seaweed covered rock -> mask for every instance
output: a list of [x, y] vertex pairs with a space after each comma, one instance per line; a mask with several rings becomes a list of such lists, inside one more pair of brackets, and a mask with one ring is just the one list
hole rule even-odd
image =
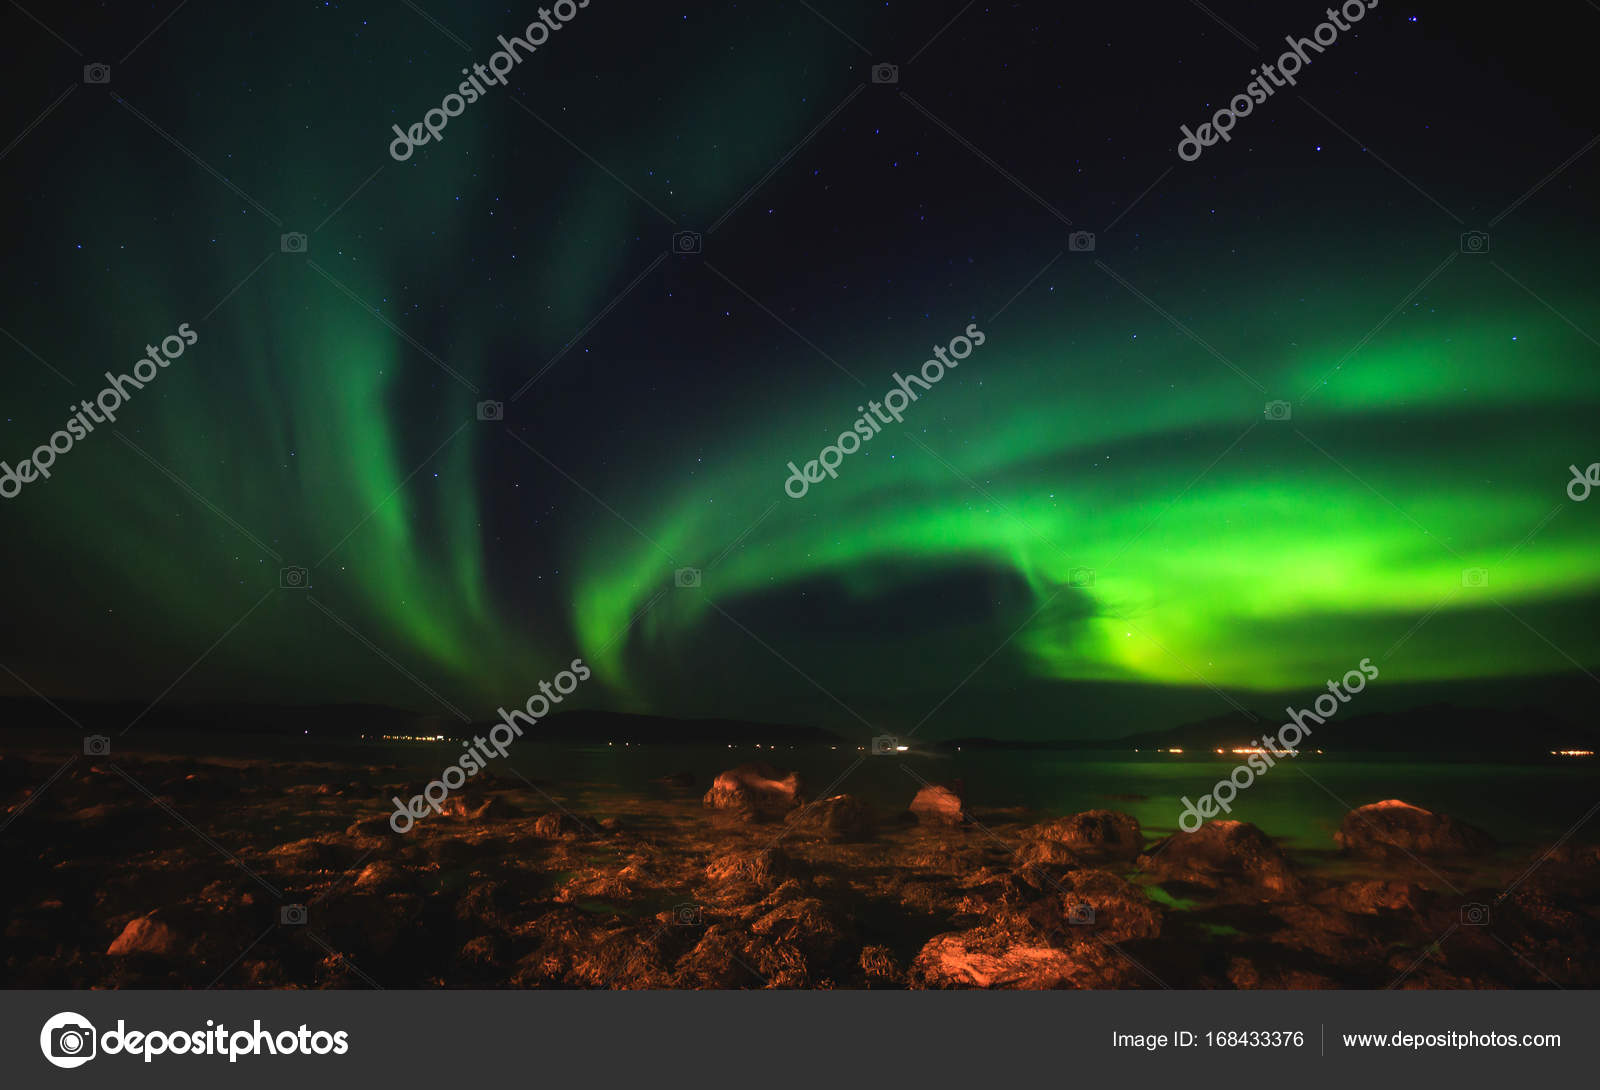
[[1087, 860], [1132, 862], [1143, 849], [1143, 835], [1139, 822], [1129, 814], [1103, 809], [1077, 813], [1035, 827], [1027, 833], [1031, 840], [1051, 842], [1062, 845], [1078, 856]]
[[1207, 823], [1194, 833], [1180, 832], [1172, 834], [1138, 859], [1141, 868], [1161, 880], [1191, 883], [1217, 893], [1244, 894], [1264, 900], [1293, 894], [1300, 886], [1286, 858], [1272, 840], [1252, 824], [1230, 820], [1218, 820]]
[[1348, 813], [1334, 837], [1345, 852], [1371, 858], [1403, 858], [1409, 856], [1479, 856], [1491, 851], [1495, 843], [1488, 833], [1462, 822], [1394, 798], [1356, 808]]
[[786, 822], [793, 833], [838, 842], [866, 841], [872, 838], [876, 829], [876, 820], [872, 809], [863, 801], [851, 795], [842, 794], [812, 803], [789, 814]]
[[778, 816], [794, 809], [802, 804], [800, 777], [795, 771], [783, 772], [766, 763], [749, 763], [720, 773], [702, 800], [705, 808], [758, 816]]
[[958, 825], [966, 820], [964, 800], [955, 788], [939, 785], [927, 785], [919, 790], [908, 808], [919, 822], [937, 824]]

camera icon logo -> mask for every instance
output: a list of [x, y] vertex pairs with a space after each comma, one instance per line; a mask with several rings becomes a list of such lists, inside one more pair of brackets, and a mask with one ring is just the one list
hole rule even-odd
[[280, 924], [286, 926], [304, 926], [307, 921], [307, 910], [305, 905], [298, 904], [281, 905], [279, 914]]
[[1460, 237], [1460, 249], [1463, 254], [1480, 254], [1489, 252], [1490, 246], [1490, 237], [1487, 232], [1479, 230], [1473, 230], [1462, 233]]
[[477, 420], [488, 422], [503, 421], [504, 417], [504, 406], [502, 402], [490, 400], [478, 402], [477, 409]]
[[700, 232], [686, 230], [676, 232], [673, 236], [672, 247], [673, 252], [679, 254], [700, 254], [703, 249], [703, 237]]
[[298, 566], [290, 566], [280, 569], [280, 589], [310, 589], [308, 569]]
[[105, 756], [109, 755], [111, 744], [110, 737], [103, 735], [95, 734], [84, 737], [83, 749], [85, 756]]
[[871, 70], [871, 83], [880, 84], [890, 85], [898, 83], [898, 66], [890, 63], [876, 63]]
[[691, 927], [697, 927], [703, 925], [703, 917], [701, 908], [698, 904], [691, 902], [685, 902], [674, 906], [672, 910], [672, 922], [674, 926]]
[[1488, 583], [1488, 570], [1483, 568], [1470, 568], [1462, 570], [1462, 586], [1470, 588], [1475, 587], [1486, 587]]
[[1071, 905], [1067, 914], [1069, 924], [1080, 926], [1094, 925], [1095, 921], [1095, 911], [1092, 905], [1085, 903]]
[[891, 755], [901, 752], [905, 752], [910, 748], [899, 742], [898, 738], [886, 734], [872, 738], [870, 750], [873, 755]]
[[85, 84], [108, 84], [111, 77], [111, 71], [110, 66], [102, 63], [93, 63], [85, 65], [83, 79]]
[[1069, 584], [1074, 587], [1092, 587], [1095, 583], [1095, 570], [1088, 568], [1074, 568], [1069, 570]]
[[1466, 926], [1484, 926], [1491, 923], [1490, 906], [1480, 903], [1469, 903], [1461, 906], [1460, 915], [1461, 923]]
[[1096, 248], [1096, 235], [1092, 232], [1084, 230], [1072, 232], [1068, 237], [1068, 251], [1073, 252], [1094, 252]]
[[282, 253], [291, 254], [306, 253], [308, 249], [308, 236], [301, 232], [291, 232], [280, 235], [280, 245]]
[[701, 568], [677, 568], [674, 578], [675, 586], [679, 588], [697, 588], [701, 586], [702, 578]]
[[40, 1046], [46, 1060], [56, 1067], [69, 1069], [79, 1067], [97, 1055], [97, 1033], [93, 1025], [81, 1015], [71, 1012], [62, 1012], [51, 1017], [45, 1022], [40, 1035]]
[[1275, 400], [1265, 403], [1264, 410], [1264, 417], [1270, 421], [1287, 421], [1292, 419], [1292, 406], [1290, 402], [1282, 400]]

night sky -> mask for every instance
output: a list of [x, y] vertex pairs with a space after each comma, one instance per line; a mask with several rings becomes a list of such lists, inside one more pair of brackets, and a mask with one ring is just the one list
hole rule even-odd
[[[1574, 3], [1558, 14], [1384, 1], [1193, 163], [1179, 159], [1180, 126], [1199, 126], [1326, 14], [1319, 5], [786, 2], [659, 4], [596, 0], [401, 163], [389, 144], [536, 18], [536, 4], [165, 3], [0, 10], [11, 87], [0, 121], [9, 246], [0, 341], [0, 459], [16, 467], [102, 387], [187, 322], [199, 340], [17, 496], [0, 502], [7, 570], [0, 693], [146, 700], [363, 701], [482, 717], [524, 698], [578, 655], [594, 668], [576, 703], [627, 711], [1003, 736], [1120, 733], [1316, 693], [1368, 656], [1382, 669], [1370, 707], [1447, 698], [1550, 706], [1597, 682], [1600, 505], [1568, 498], [1569, 466], [1600, 462], [1600, 307], [1594, 274], [1600, 149], [1591, 71], [1600, 10]], [[784, 480], [970, 325], [985, 342], [798, 501]], [[700, 233], [699, 252], [674, 252], [681, 231]], [[873, 82], [877, 63], [898, 65], [898, 83]]]

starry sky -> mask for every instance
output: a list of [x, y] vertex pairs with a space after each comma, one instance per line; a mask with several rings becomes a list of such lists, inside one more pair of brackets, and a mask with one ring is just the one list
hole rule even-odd
[[[1173, 3], [1119, 12], [1030, 3], [638, 3], [596, 0], [401, 163], [388, 146], [539, 13], [516, 4], [195, 3], [67, 6], [0, 12], [16, 88], [0, 120], [10, 245], [0, 337], [0, 458], [15, 466], [145, 350], [189, 322], [199, 342], [0, 511], [8, 573], [0, 692], [147, 700], [363, 701], [485, 717], [581, 656], [595, 669], [577, 702], [616, 710], [961, 734], [1096, 737], [1312, 695], [1367, 656], [1382, 669], [1372, 708], [1443, 699], [1582, 708], [1596, 682], [1597, 506], [1568, 498], [1569, 467], [1600, 461], [1600, 308], [1594, 277], [1598, 126], [1580, 47], [1600, 24], [1581, 4], [1552, 22], [1386, 0], [1194, 163], [1176, 145], [1325, 14], [1318, 6]], [[969, 324], [986, 342], [800, 500], [784, 494], [791, 460], [803, 465]]]

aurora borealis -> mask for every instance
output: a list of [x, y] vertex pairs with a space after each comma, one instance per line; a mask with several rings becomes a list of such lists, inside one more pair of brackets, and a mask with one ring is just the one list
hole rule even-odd
[[[15, 224], [6, 291], [1, 459], [16, 462], [151, 340], [191, 321], [201, 339], [118, 419], [0, 510], [10, 568], [5, 691], [70, 696], [377, 702], [485, 716], [578, 655], [594, 667], [586, 701], [619, 710], [912, 729], [935, 735], [1117, 732], [1205, 716], [1307, 688], [1371, 655], [1392, 693], [1503, 683], [1537, 705], [1542, 680], [1596, 668], [1600, 507], [1567, 499], [1568, 466], [1600, 459], [1600, 307], [1594, 281], [1595, 120], [1565, 42], [1441, 6], [1381, 4], [1328, 55], [1197, 164], [1173, 156], [1176, 129], [1256, 62], [1238, 38], [1192, 5], [1174, 5], [1172, 34], [1148, 36], [1137, 13], [1054, 14], [974, 6], [717, 4], [671, 9], [598, 1], [404, 164], [386, 145], [532, 14], [485, 4], [432, 12], [350, 2], [245, 13], [193, 4], [135, 49], [162, 13], [40, 14], [56, 36], [13, 11], [7, 49], [35, 97], [11, 102], [4, 124], [21, 133], [68, 85], [77, 87], [0, 159]], [[841, 423], [971, 322], [988, 343], [801, 500], [784, 495], [786, 469], [837, 437]], [[1221, 15], [1256, 43], [1305, 30], [1321, 13], [1237, 9]], [[667, 253], [679, 230], [703, 232], [704, 253]], [[78, 84], [83, 63], [111, 63], [109, 86]], [[309, 568], [311, 590], [280, 589], [280, 568]], [[900, 64], [898, 85], [869, 82], [878, 60]], [[1463, 252], [1463, 232], [1489, 230], [1488, 252]], [[1067, 251], [1074, 229], [1097, 232], [1093, 252]], [[505, 421], [476, 419], [481, 400], [505, 401]], [[675, 587], [677, 568], [700, 569], [699, 586]]]

